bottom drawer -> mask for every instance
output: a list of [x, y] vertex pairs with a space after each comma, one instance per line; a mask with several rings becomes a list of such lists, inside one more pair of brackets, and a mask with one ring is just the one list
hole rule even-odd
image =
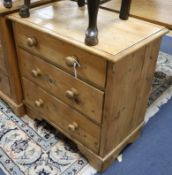
[[10, 93], [11, 95], [10, 90], [10, 86], [8, 77], [5, 75], [0, 71], [0, 91], [4, 93], [6, 95], [10, 97]]
[[70, 137], [75, 139], [86, 146], [92, 150], [96, 153], [98, 153], [99, 143], [100, 132], [100, 128], [95, 124], [89, 120], [84, 116], [80, 113], [70, 107], [56, 98], [49, 94], [45, 91], [30, 81], [25, 78], [23, 78], [23, 84], [25, 103], [27, 105], [35, 110], [40, 113], [43, 118], [59, 128], [58, 127], [70, 136]]

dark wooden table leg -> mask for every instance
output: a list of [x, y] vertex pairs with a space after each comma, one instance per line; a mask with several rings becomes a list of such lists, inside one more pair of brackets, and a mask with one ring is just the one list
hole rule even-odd
[[85, 5], [85, 0], [78, 0], [77, 3], [78, 1], [78, 6], [81, 7]]
[[3, 3], [4, 7], [9, 8], [13, 7], [12, 6], [12, 0], [3, 0]]
[[131, 0], [122, 0], [122, 2], [120, 12], [120, 18], [124, 20], [127, 20], [129, 16], [130, 8], [131, 4]]
[[20, 9], [19, 13], [22, 18], [26, 18], [30, 16], [30, 11], [29, 13], [30, 5], [30, 0], [24, 0], [24, 4]]
[[86, 32], [86, 34], [85, 43], [90, 46], [93, 46], [98, 44], [98, 36], [97, 21], [98, 12], [99, 8], [100, 0], [87, 0], [88, 6], [89, 22], [88, 28]]

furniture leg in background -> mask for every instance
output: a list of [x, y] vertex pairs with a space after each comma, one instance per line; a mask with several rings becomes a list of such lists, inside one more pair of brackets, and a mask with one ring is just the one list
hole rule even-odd
[[24, 0], [24, 4], [20, 9], [19, 13], [22, 18], [26, 18], [30, 16], [30, 11], [29, 13], [30, 5], [30, 0]]
[[3, 0], [3, 3], [6, 8], [11, 8], [12, 6], [12, 0]]
[[119, 15], [120, 19], [122, 19], [127, 20], [129, 16], [130, 8], [131, 4], [131, 0], [122, 0], [120, 12], [120, 17]]
[[78, 1], [78, 6], [81, 7], [85, 5], [85, 0], [78, 0], [77, 3]]

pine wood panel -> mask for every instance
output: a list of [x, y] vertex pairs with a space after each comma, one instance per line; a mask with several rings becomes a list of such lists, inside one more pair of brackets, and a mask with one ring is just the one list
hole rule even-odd
[[[160, 0], [132, 0], [131, 9], [130, 14], [135, 17], [139, 18], [159, 24], [163, 25], [172, 29], [172, 0], [168, 0], [164, 1]], [[121, 0], [112, 0], [102, 5], [102, 6], [108, 9], [116, 11], [119, 11], [121, 2]]]
[[132, 127], [133, 128], [134, 128], [140, 123], [143, 121], [143, 117], [147, 108], [148, 99], [149, 97], [152, 85], [152, 79], [153, 79], [156, 65], [159, 52], [160, 48], [161, 39], [156, 39], [155, 41], [149, 44], [149, 46], [146, 46], [146, 50], [145, 55], [146, 58], [144, 62], [144, 66], [141, 73], [139, 84], [139, 92], [137, 95], [137, 101], [134, 112], [133, 116]]
[[[21, 72], [22, 76], [26, 76], [28, 78], [32, 81], [36, 83], [44, 89], [45, 89], [52, 94], [71, 106], [88, 116], [89, 118], [98, 123], [101, 123], [103, 100], [104, 92], [101, 91], [80, 80], [76, 79], [72, 76], [54, 66], [27, 52], [19, 48], [18, 52]], [[76, 98], [74, 99], [67, 98], [66, 93], [66, 92], [70, 90], [70, 91], [74, 88], [77, 92], [78, 94]], [[33, 71], [37, 71], [35, 70], [39, 70], [40, 75], [37, 76], [33, 75]]]
[[105, 102], [102, 131], [101, 143], [101, 147], [100, 154], [103, 156], [109, 153], [115, 147], [126, 138], [128, 134], [132, 132], [137, 126], [143, 122], [147, 103], [149, 94], [151, 88], [151, 84], [157, 58], [160, 42], [160, 38], [140, 49], [136, 52], [127, 56], [127, 57], [115, 64], [109, 63], [108, 76], [107, 85], [105, 93]]
[[[23, 84], [26, 104], [30, 106], [34, 109], [42, 114], [42, 116], [45, 116], [45, 119], [58, 126], [73, 137], [77, 139], [78, 139], [78, 141], [84, 144], [89, 148], [95, 152], [98, 152], [99, 144], [100, 128], [92, 122], [91, 122], [82, 115], [64, 103], [63, 103], [56, 98], [50, 95], [45, 91], [40, 88], [28, 80], [23, 78]], [[72, 131], [68, 129], [69, 125], [73, 124], [75, 121], [78, 125], [78, 127], [76, 130]], [[43, 102], [42, 106], [38, 107], [35, 106], [35, 101], [41, 99]]]
[[[1, 44], [3, 45], [2, 49], [3, 48], [4, 57], [3, 58], [6, 65], [4, 68], [6, 69], [7, 75], [9, 79], [9, 83], [11, 88], [11, 93], [9, 97], [10, 99], [11, 97], [12, 101], [18, 105], [21, 104], [22, 100], [22, 92], [20, 83], [19, 72], [17, 64], [17, 58], [14, 43], [13, 39], [11, 35], [12, 33], [12, 29], [10, 24], [9, 21], [7, 21], [5, 17], [1, 17], [0, 15], [0, 22], [1, 40]], [[4, 90], [5, 89], [1, 89], [2, 93]]]

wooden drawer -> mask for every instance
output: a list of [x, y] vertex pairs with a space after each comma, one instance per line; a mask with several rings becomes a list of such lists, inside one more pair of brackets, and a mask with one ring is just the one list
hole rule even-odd
[[45, 91], [40, 88], [29, 80], [23, 78], [23, 82], [25, 101], [26, 105], [28, 105], [41, 114], [41, 116], [44, 116], [46, 120], [47, 120], [63, 130], [71, 136], [88, 147], [95, 152], [98, 152], [99, 144], [100, 128], [81, 114], [56, 98], [50, 95]]
[[0, 71], [0, 91], [1, 91], [7, 95], [10, 96], [11, 92], [10, 94], [10, 86], [8, 77], [1, 72], [3, 71]]
[[21, 73], [22, 71], [22, 75], [33, 81], [46, 90], [66, 103], [73, 107], [77, 109], [81, 112], [85, 114], [90, 118], [98, 123], [101, 123], [102, 112], [103, 104], [104, 92], [101, 91], [89, 85], [78, 79], [76, 79], [71, 75], [63, 71], [52, 65], [37, 57], [32, 55], [29, 53], [21, 49], [18, 50], [18, 51]]
[[101, 89], [105, 87], [106, 69], [106, 60], [96, 57], [96, 56], [85, 51], [75, 47], [69, 44], [59, 40], [49, 35], [39, 31], [33, 29], [27, 26], [22, 25], [14, 23], [15, 35], [16, 41], [19, 46], [24, 48], [28, 50], [32, 53], [37, 54], [41, 56], [45, 59], [55, 64], [73, 74], [74, 74], [74, 70], [73, 63], [77, 62], [81, 65], [76, 67], [77, 71], [78, 77], [84, 80], [86, 80], [90, 83], [97, 86]]

